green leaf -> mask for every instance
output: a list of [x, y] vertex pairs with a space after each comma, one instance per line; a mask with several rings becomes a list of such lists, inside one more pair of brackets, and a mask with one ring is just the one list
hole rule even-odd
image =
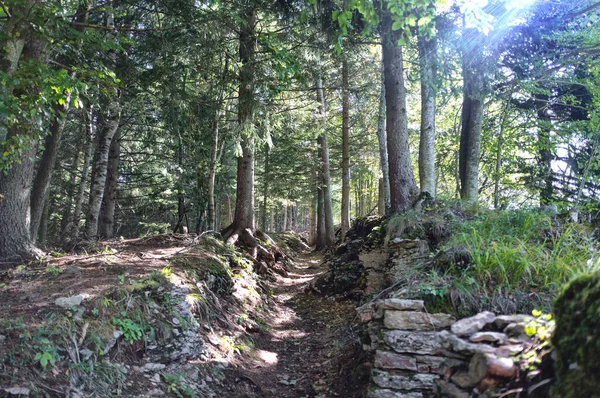
[[403, 25], [401, 21], [397, 20], [393, 22], [392, 26], [392, 30], [397, 31], [395, 30], [399, 30], [403, 28]]

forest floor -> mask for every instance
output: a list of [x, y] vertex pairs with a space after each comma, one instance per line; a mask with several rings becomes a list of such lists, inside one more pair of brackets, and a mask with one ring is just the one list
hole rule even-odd
[[364, 369], [360, 359], [361, 347], [357, 337], [355, 303], [350, 301], [335, 301], [311, 293], [307, 288], [312, 280], [328, 268], [322, 263], [322, 256], [317, 254], [300, 254], [286, 277], [279, 277], [272, 283], [274, 304], [266, 321], [268, 331], [259, 335], [255, 340], [255, 349], [250, 357], [237, 364], [238, 368], [228, 370], [238, 380], [245, 380], [251, 384], [246, 390], [237, 390], [238, 397], [313, 397], [317, 398], [336, 397], [362, 397], [366, 386]]
[[[0, 395], [31, 390], [32, 395], [82, 397], [91, 388], [129, 397], [141, 396], [291, 398], [361, 397], [368, 379], [357, 330], [355, 302], [333, 300], [315, 295], [307, 288], [312, 280], [326, 270], [321, 255], [306, 252], [297, 254], [296, 259], [288, 264], [288, 274], [256, 282], [256, 274], [233, 269], [233, 296], [217, 293], [220, 310], [207, 317], [199, 318], [200, 348], [191, 357], [167, 360], [162, 345], [172, 346], [173, 336], [192, 336], [191, 331], [173, 317], [175, 307], [152, 307], [156, 305], [170, 305], [166, 292], [181, 293], [181, 284], [171, 281], [156, 288], [148, 284], [152, 277], [171, 267], [174, 274], [186, 255], [192, 255], [189, 237], [162, 236], [153, 238], [103, 242], [102, 252], [89, 255], [56, 255], [41, 262], [0, 271]], [[107, 346], [94, 343], [94, 336], [113, 336], [117, 317], [153, 327], [157, 347], [122, 340], [107, 354]], [[270, 290], [259, 301], [239, 300], [235, 291], [249, 292], [252, 285], [261, 291]], [[210, 264], [212, 250], [201, 245], [193, 248], [198, 261]], [[55, 299], [82, 296], [82, 303], [60, 308]], [[97, 379], [99, 366], [110, 367], [110, 378]], [[259, 320], [258, 327], [249, 328], [243, 319]]]

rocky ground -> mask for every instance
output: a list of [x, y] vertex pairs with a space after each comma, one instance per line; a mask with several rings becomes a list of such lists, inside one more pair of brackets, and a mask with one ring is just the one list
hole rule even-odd
[[[0, 271], [0, 396], [80, 397], [143, 396], [210, 397], [360, 397], [368, 380], [368, 371], [361, 365], [360, 344], [357, 338], [355, 302], [322, 298], [311, 293], [308, 284], [325, 270], [321, 257], [308, 252], [296, 253], [295, 260], [281, 264], [282, 275], [272, 273], [259, 278], [251, 260], [242, 253], [223, 246], [218, 240], [169, 235], [139, 239], [104, 242], [93, 247], [81, 247], [77, 255], [52, 254], [42, 261]], [[297, 238], [283, 246], [300, 251], [305, 248]]]

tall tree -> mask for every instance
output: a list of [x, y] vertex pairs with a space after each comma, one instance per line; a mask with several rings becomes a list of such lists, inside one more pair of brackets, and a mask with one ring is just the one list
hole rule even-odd
[[349, 79], [348, 62], [345, 56], [342, 61], [342, 188], [341, 221], [341, 242], [344, 243], [346, 234], [350, 227], [350, 141], [349, 118]]
[[401, 32], [393, 29], [393, 22], [392, 15], [388, 10], [384, 10], [381, 21], [381, 34], [385, 81], [386, 111], [386, 128], [390, 183], [390, 209], [392, 213], [402, 212], [408, 209], [411, 204], [410, 197], [418, 192], [414, 176], [410, 156], [408, 129], [408, 121], [403, 64], [403, 49], [398, 43], [401, 37]]
[[485, 71], [483, 45], [486, 39], [483, 33], [474, 29], [467, 29], [464, 34], [462, 53], [463, 95], [463, 101], [461, 117], [461, 127], [459, 161], [459, 171], [461, 187], [461, 200], [468, 205], [474, 205], [478, 203], [479, 187], [479, 165], [481, 149], [481, 138], [485, 97], [488, 91]]
[[256, 9], [250, 4], [242, 12], [240, 16], [239, 37], [239, 62], [240, 60], [238, 99], [238, 124], [240, 129], [242, 154], [237, 159], [236, 203], [233, 223], [222, 231], [224, 239], [231, 243], [235, 243], [243, 232], [253, 233], [255, 229], [254, 202], [254, 152], [255, 140], [253, 128], [254, 110], [254, 93], [255, 47]]
[[419, 147], [419, 160], [418, 158], [420, 188], [421, 192], [428, 192], [432, 197], [436, 196], [435, 150], [435, 129], [437, 82], [436, 72], [437, 52], [437, 42], [435, 37], [427, 37], [423, 32], [419, 32], [418, 37], [418, 46], [420, 69], [421, 93], [421, 123]]
[[[33, 245], [30, 233], [30, 198], [35, 156], [37, 147], [35, 137], [31, 130], [38, 128], [35, 123], [26, 119], [16, 123], [7, 123], [7, 118], [3, 118], [1, 127], [6, 134], [0, 148], [1, 152], [19, 154], [19, 161], [10, 165], [5, 165], [6, 169], [0, 175], [0, 258], [8, 258], [16, 255], [24, 258], [41, 253]], [[30, 18], [43, 14], [46, 3], [40, 1], [26, 0], [10, 9], [10, 15], [4, 25], [0, 69], [4, 75], [11, 77], [17, 75], [20, 69], [32, 63], [44, 66], [47, 62], [46, 43], [35, 30], [37, 28]], [[37, 107], [36, 103], [18, 103], [20, 97], [34, 101], [36, 89], [31, 86], [14, 86], [10, 84], [1, 88], [4, 99], [8, 102], [12, 100], [19, 106], [23, 107], [18, 111], [25, 111], [27, 106]], [[10, 146], [19, 143], [15, 148]]]

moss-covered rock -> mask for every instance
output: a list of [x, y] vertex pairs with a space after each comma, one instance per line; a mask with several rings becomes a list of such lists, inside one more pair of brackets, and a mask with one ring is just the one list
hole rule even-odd
[[552, 397], [558, 398], [585, 397], [599, 396], [600, 390], [600, 327], [600, 273], [596, 272], [592, 274], [581, 276], [572, 281], [557, 298], [555, 305], [556, 329], [552, 339], [556, 354], [556, 369], [557, 381], [552, 391]]

